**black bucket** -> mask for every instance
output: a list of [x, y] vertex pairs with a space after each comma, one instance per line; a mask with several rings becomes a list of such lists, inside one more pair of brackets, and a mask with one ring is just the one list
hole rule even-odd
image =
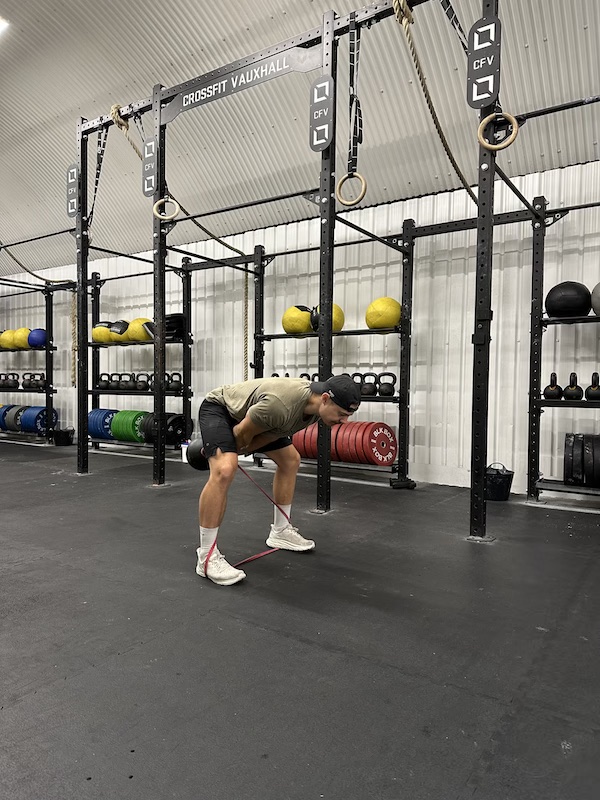
[[53, 432], [53, 438], [55, 446], [65, 446], [72, 445], [74, 437], [75, 429], [73, 428], [68, 428], [64, 429], [55, 429]]
[[504, 465], [497, 461], [486, 468], [486, 476], [485, 499], [492, 501], [507, 501], [509, 498], [514, 472], [506, 469]]

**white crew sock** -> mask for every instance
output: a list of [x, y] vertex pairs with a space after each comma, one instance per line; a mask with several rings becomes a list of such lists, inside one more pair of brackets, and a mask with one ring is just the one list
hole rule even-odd
[[285, 514], [287, 514], [288, 519], [284, 515], [275, 505], [274, 509], [274, 523], [273, 523], [275, 530], [280, 531], [284, 529], [288, 525], [291, 514], [291, 504], [289, 505], [280, 505], [280, 507]]
[[212, 546], [216, 541], [219, 529], [220, 528], [207, 528], [200, 526], [200, 558], [206, 558]]

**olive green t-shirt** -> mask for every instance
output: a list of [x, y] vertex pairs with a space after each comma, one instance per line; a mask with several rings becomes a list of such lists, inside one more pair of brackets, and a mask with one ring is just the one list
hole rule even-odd
[[263, 378], [222, 386], [206, 394], [206, 400], [224, 405], [231, 416], [239, 422], [248, 414], [251, 421], [265, 430], [280, 437], [289, 436], [315, 422], [319, 419], [318, 415], [304, 416], [304, 410], [311, 395], [310, 382], [304, 379], [286, 378]]

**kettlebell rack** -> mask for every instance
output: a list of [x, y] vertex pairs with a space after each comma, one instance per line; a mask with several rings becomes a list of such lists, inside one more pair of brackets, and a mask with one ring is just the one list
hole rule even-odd
[[[54, 383], [54, 354], [57, 349], [54, 345], [54, 294], [58, 291], [76, 292], [75, 282], [47, 283], [39, 287], [24, 281], [5, 278], [0, 278], [0, 285], [18, 289], [19, 290], [0, 297], [19, 296], [39, 292], [44, 296], [45, 314], [45, 345], [25, 348], [0, 348], [0, 356], [6, 353], [16, 353], [41, 352], [45, 353], [44, 372], [24, 372], [21, 377], [16, 371], [9, 373], [11, 386], [0, 385], [0, 398], [3, 406], [0, 410], [0, 431], [3, 438], [11, 439], [14, 433], [20, 441], [24, 437], [36, 439], [43, 438], [49, 442], [53, 440], [55, 427], [58, 419], [54, 406], [54, 396], [57, 392]], [[29, 407], [21, 404], [5, 404], [5, 398], [9, 399], [16, 395], [33, 395], [44, 395], [45, 414], [37, 433], [20, 431], [21, 418]], [[10, 414], [11, 429], [7, 428], [7, 418]], [[3, 373], [0, 366], [0, 380]]]
[[[101, 352], [113, 348], [142, 348], [155, 345], [153, 340], [143, 341], [88, 342], [88, 348], [91, 353], [91, 388], [84, 387], [79, 401], [87, 406], [91, 397], [91, 411], [100, 409], [100, 398], [109, 395], [143, 398], [155, 397], [158, 392], [162, 392], [162, 397], [177, 397], [182, 399], [183, 425], [178, 426], [187, 438], [192, 432], [191, 407], [191, 354], [192, 340], [189, 307], [190, 277], [186, 270], [173, 269], [181, 279], [184, 311], [182, 315], [183, 337], [165, 340], [165, 344], [182, 347], [182, 366], [180, 372], [165, 373], [163, 380], [164, 389], [160, 388], [162, 382], [151, 380], [150, 373], [142, 372], [136, 378], [134, 373], [102, 373], [101, 368]], [[101, 321], [101, 291], [104, 284], [110, 281], [153, 276], [152, 271], [104, 278], [93, 271], [89, 285], [89, 293], [91, 300], [91, 329]], [[125, 441], [115, 438], [105, 438], [89, 437], [93, 449], [98, 450], [102, 444], [143, 448], [153, 446], [157, 436], [157, 427], [154, 416], [149, 425], [152, 442]], [[176, 437], [170, 436], [168, 423], [165, 433], [164, 448], [179, 449], [181, 444]], [[176, 415], [167, 414], [167, 423]], [[172, 379], [176, 374], [178, 378], [176, 384]]]

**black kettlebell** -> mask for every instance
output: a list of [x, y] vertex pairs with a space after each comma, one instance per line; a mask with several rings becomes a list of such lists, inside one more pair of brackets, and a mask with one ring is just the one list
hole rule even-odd
[[31, 387], [31, 381], [32, 373], [23, 373], [22, 380], [22, 388], [25, 390], [29, 390]]
[[182, 391], [183, 385], [181, 373], [177, 372], [173, 372], [171, 375], [170, 388], [173, 391], [178, 392]]
[[272, 379], [273, 378], [278, 378], [280, 377], [279, 373], [275, 372], [271, 374]]
[[[393, 373], [389, 372], [383, 372], [378, 375], [379, 395], [385, 397], [392, 397], [395, 393], [395, 385], [398, 377]], [[390, 377], [392, 381], [385, 381], [382, 379]]]
[[130, 391], [137, 391], [137, 384], [136, 380], [135, 373], [131, 373], [129, 376], [128, 380], [126, 382], [126, 389]]
[[6, 385], [7, 375], [4, 373], [0, 373], [0, 389], [4, 389], [7, 388]]
[[359, 389], [362, 389], [363, 381], [363, 377], [362, 373], [358, 372], [354, 372], [356, 373], [352, 373], [350, 377], [351, 377], [354, 382], [359, 386]]
[[136, 391], [148, 391], [150, 382], [149, 374], [145, 373], [138, 373], [136, 380]]
[[591, 379], [591, 385], [586, 388], [585, 392], [585, 396], [586, 400], [593, 401], [600, 400], [600, 377], [598, 372], [593, 372]]
[[46, 381], [45, 374], [43, 373], [38, 373], [37, 376], [37, 386], [38, 390], [42, 390], [42, 391], [46, 389]]
[[309, 373], [301, 373], [299, 377], [299, 378], [304, 379], [311, 380], [311, 377]]
[[109, 390], [118, 390], [120, 387], [120, 381], [121, 375], [115, 372], [110, 375]]
[[314, 372], [311, 378], [312, 383], [313, 382], [318, 382], [319, 380], [319, 374], [318, 372]]
[[109, 389], [110, 385], [110, 375], [107, 373], [101, 373], [99, 377], [98, 384], [98, 389], [103, 391]]
[[7, 375], [6, 388], [13, 389], [17, 389], [19, 386], [19, 377], [17, 373], [10, 373]]
[[570, 378], [569, 385], [563, 389], [563, 396], [565, 400], [571, 400], [578, 401], [582, 400], [584, 393], [582, 387], [577, 384], [577, 374], [573, 372], [570, 374]]
[[121, 390], [128, 390], [129, 388], [129, 378], [132, 376], [125, 373], [120, 373], [119, 387], [117, 387]]
[[543, 393], [544, 398], [548, 400], [557, 400], [561, 399], [563, 395], [563, 391], [562, 387], [557, 384], [557, 375], [553, 372], [550, 377], [550, 381], [549, 385], [544, 388]]
[[372, 372], [368, 372], [363, 374], [363, 382], [361, 388], [361, 394], [364, 396], [376, 396], [377, 394], [379, 384], [378, 383], [378, 375]]

